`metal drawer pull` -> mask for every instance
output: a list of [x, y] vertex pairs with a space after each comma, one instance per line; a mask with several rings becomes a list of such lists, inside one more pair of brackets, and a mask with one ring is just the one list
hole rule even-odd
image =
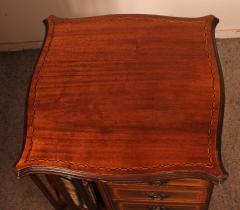
[[162, 193], [148, 193], [147, 196], [152, 199], [155, 200], [162, 200], [169, 197], [169, 195]]
[[149, 183], [154, 186], [161, 186], [165, 184], [167, 184], [168, 181], [166, 180], [157, 180]]
[[149, 210], [167, 210], [167, 208], [163, 207], [150, 207]]

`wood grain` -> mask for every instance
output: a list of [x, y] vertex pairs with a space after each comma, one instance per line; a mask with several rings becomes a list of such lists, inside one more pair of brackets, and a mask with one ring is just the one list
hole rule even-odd
[[204, 210], [204, 206], [200, 205], [174, 205], [170, 204], [170, 205], [157, 204], [147, 203], [149, 204], [143, 203], [142, 204], [136, 203], [132, 203], [122, 202], [124, 203], [119, 203], [117, 209], [120, 210]]
[[44, 46], [33, 77], [29, 94], [27, 131], [25, 148], [16, 168], [19, 174], [48, 171], [66, 173], [73, 173], [93, 177], [101, 176], [109, 178], [116, 176], [123, 176], [154, 174], [161, 174], [169, 172], [191, 174], [197, 173], [216, 180], [221, 180], [225, 178], [225, 172], [221, 165], [220, 154], [217, 144], [220, 139], [221, 120], [223, 100], [220, 74], [215, 50], [213, 34], [217, 20], [212, 16], [188, 19], [146, 15], [111, 15], [98, 17], [74, 19], [62, 19], [52, 16], [48, 18], [48, 31]]

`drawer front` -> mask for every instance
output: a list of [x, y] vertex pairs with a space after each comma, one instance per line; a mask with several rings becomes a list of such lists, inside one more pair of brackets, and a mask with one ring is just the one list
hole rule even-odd
[[208, 187], [208, 181], [200, 179], [182, 179], [168, 180], [164, 180], [158, 179], [160, 180], [156, 180], [142, 183], [142, 185], [147, 186], [178, 186], [195, 187], [201, 187], [205, 188]]
[[170, 187], [175, 189], [179, 188], [182, 189], [186, 188], [185, 189], [196, 187], [194, 188], [203, 188], [205, 189], [209, 187], [209, 182], [205, 180], [199, 179], [182, 179], [168, 180], [164, 180], [158, 179], [160, 180], [156, 180], [147, 182], [132, 182], [120, 183], [108, 182], [108, 186], [111, 188], [133, 188], [137, 189], [142, 188], [147, 189], [164, 188], [168, 188]]
[[126, 203], [118, 203], [118, 210], [203, 210], [203, 207], [200, 205], [160, 205], [148, 204], [144, 204]]
[[130, 189], [113, 188], [111, 189], [112, 199], [115, 200], [120, 200], [139, 201], [143, 201], [162, 202], [166, 202], [177, 203], [181, 202], [186, 203], [202, 203], [206, 202], [207, 196], [207, 191], [205, 190], [182, 190], [178, 189], [172, 190], [167, 189], [163, 190], [160, 189], [155, 191]]

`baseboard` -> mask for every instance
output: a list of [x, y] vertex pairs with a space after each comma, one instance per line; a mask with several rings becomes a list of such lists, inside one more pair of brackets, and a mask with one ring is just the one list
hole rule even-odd
[[216, 38], [224, 39], [233, 38], [240, 38], [240, 29], [227, 29], [225, 30], [216, 30]]
[[[1, 43], [0, 44], [0, 51], [18, 51], [28, 49], [38, 49], [42, 47], [43, 41], [39, 40], [40, 41], [17, 42]], [[230, 29], [228, 30], [216, 30], [216, 38], [222, 39], [235, 38], [240, 38], [240, 29]]]
[[38, 49], [42, 47], [43, 41], [30, 41], [26, 42], [12, 42], [4, 43], [0, 43], [0, 51], [19, 51], [29, 49]]

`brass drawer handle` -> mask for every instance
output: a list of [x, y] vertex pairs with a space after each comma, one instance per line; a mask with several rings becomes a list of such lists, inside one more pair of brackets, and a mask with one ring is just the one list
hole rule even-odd
[[166, 198], [169, 198], [169, 195], [162, 193], [148, 193], [147, 196], [152, 199], [155, 200], [162, 200]]
[[155, 186], [161, 186], [166, 184], [169, 182], [166, 180], [157, 180], [149, 183], [152, 185]]
[[167, 208], [163, 207], [150, 207], [149, 210], [167, 210]]

